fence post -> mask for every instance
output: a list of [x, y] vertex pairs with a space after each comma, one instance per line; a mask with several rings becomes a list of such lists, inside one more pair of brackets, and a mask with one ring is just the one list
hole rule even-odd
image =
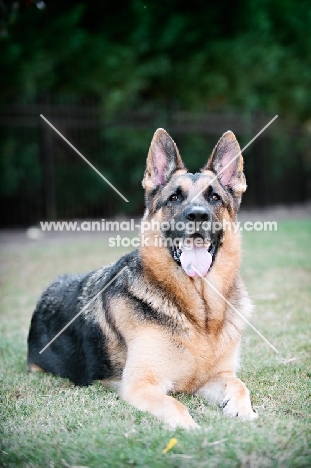
[[[265, 207], [269, 205], [269, 185], [270, 181], [269, 177], [270, 173], [267, 170], [266, 152], [267, 150], [267, 136], [263, 134], [254, 142], [252, 150], [254, 161], [254, 172], [255, 178], [254, 180], [255, 184], [254, 188], [255, 198], [255, 204], [258, 206], [263, 206]], [[260, 128], [261, 123], [263, 120], [259, 112], [254, 114], [253, 122], [253, 126], [256, 133]]]
[[54, 163], [53, 151], [52, 144], [52, 131], [44, 121], [40, 119], [41, 154], [42, 168], [42, 189], [43, 195], [44, 213], [45, 219], [56, 219], [57, 217], [55, 190]]

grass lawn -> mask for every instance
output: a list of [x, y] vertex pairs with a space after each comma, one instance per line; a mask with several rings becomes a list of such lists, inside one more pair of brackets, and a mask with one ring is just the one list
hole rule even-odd
[[[310, 390], [311, 371], [310, 357], [311, 289], [311, 221], [287, 221], [278, 223], [278, 232], [244, 232], [243, 237], [244, 254], [243, 276], [256, 306], [252, 322], [280, 352], [276, 354], [250, 327], [245, 331], [240, 376], [251, 391], [253, 405], [259, 414], [258, 420], [251, 422], [241, 422], [224, 418], [219, 408], [209, 405], [200, 397], [178, 395], [177, 398], [188, 406], [193, 417], [201, 426], [200, 430], [189, 432], [169, 429], [147, 414], [139, 412], [124, 402], [111, 390], [105, 389], [98, 382], [87, 388], [76, 387], [67, 380], [44, 374], [28, 374], [26, 370], [26, 341], [30, 319], [38, 296], [54, 277], [63, 272], [76, 273], [95, 269], [121, 256], [127, 249], [109, 249], [107, 239], [94, 238], [51, 242], [37, 241], [2, 245], [1, 251], [0, 372], [0, 466], [13, 467], [125, 467], [129, 466], [150, 467], [311, 467]], [[177, 438], [177, 444], [166, 453], [162, 452], [172, 437]]]

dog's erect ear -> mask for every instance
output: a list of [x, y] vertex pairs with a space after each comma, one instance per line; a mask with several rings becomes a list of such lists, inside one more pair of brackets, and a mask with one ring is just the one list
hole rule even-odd
[[241, 195], [247, 189], [246, 180], [243, 171], [243, 159], [239, 144], [233, 132], [227, 131], [222, 136], [215, 147], [206, 165], [201, 171], [209, 170], [214, 172], [217, 174], [218, 178], [222, 185], [234, 191], [237, 195]]
[[147, 159], [147, 164], [146, 169], [142, 183], [143, 187], [147, 190], [151, 190], [161, 185], [165, 185], [175, 171], [181, 169], [185, 169], [175, 142], [173, 140], [165, 130], [160, 128], [156, 130], [151, 143]]

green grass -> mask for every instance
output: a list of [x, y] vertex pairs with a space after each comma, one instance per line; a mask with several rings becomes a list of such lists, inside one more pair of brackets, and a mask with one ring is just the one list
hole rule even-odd
[[[311, 253], [311, 221], [288, 221], [278, 223], [278, 232], [245, 232], [243, 236], [244, 257], [243, 276], [256, 306], [252, 322], [279, 351], [278, 355], [248, 327], [244, 336], [240, 375], [251, 391], [253, 404], [259, 413], [259, 419], [253, 423], [224, 419], [219, 408], [209, 405], [200, 397], [178, 395], [177, 398], [188, 406], [193, 417], [202, 426], [199, 431], [170, 430], [147, 414], [139, 412], [124, 402], [111, 390], [105, 389], [98, 383], [86, 388], [75, 387], [67, 380], [44, 374], [28, 374], [26, 370], [26, 339], [30, 320], [37, 297], [53, 278], [60, 273], [88, 271], [107, 263], [125, 253], [125, 249], [113, 250], [107, 247], [107, 239], [67, 241], [18, 245], [6, 245], [1, 254], [1, 283], [2, 289], [1, 314], [0, 373], [1, 382], [0, 447], [0, 466], [13, 467], [125, 467], [129, 466], [150, 467], [311, 467], [310, 392]], [[162, 451], [173, 436], [179, 440], [173, 449], [164, 455]]]

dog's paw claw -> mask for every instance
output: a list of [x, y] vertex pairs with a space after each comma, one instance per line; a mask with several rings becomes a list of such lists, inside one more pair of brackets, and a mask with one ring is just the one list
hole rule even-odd
[[[248, 405], [235, 404], [230, 400], [229, 399], [223, 407], [223, 414], [228, 417], [231, 418], [237, 418], [244, 421], [250, 420], [248, 421], [254, 420], [258, 418], [258, 414]], [[238, 409], [237, 411], [237, 407], [238, 405]]]

